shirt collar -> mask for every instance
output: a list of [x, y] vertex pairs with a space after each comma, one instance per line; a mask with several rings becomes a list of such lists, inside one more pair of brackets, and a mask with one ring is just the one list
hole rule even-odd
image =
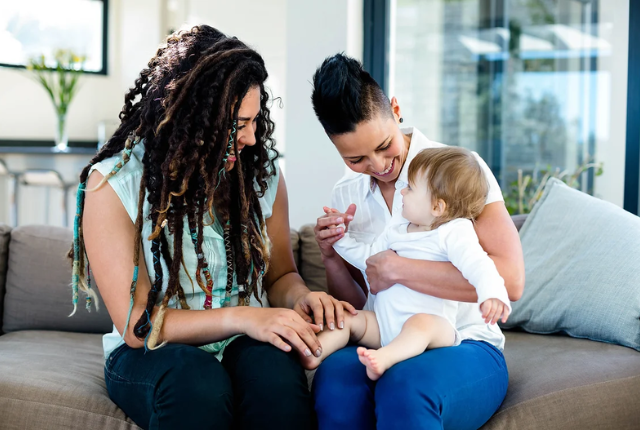
[[415, 127], [410, 127], [401, 129], [403, 134], [411, 136], [410, 147], [403, 167], [398, 177], [398, 182], [403, 182], [403, 187], [408, 184], [408, 171], [411, 160], [421, 151], [431, 146], [430, 144], [430, 140]]

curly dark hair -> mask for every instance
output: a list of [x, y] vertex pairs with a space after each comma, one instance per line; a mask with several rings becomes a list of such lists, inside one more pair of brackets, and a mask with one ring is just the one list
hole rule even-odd
[[[69, 255], [74, 261], [74, 313], [78, 287], [88, 293], [87, 308], [94, 299], [85, 269], [85, 254], [81, 224], [83, 208], [84, 188], [92, 165], [122, 152], [122, 160], [97, 188], [118, 172], [130, 158], [133, 146], [142, 140], [145, 147], [134, 243], [134, 276], [131, 287], [131, 305], [136, 287], [145, 196], [150, 206], [149, 219], [152, 223], [151, 248], [153, 255], [155, 277], [147, 299], [146, 310], [134, 326], [135, 337], [145, 339], [149, 348], [155, 347], [166, 307], [172, 298], [177, 297], [183, 308], [188, 308], [179, 277], [183, 253], [183, 233], [186, 221], [198, 261], [194, 277], [206, 295], [205, 308], [210, 307], [213, 284], [203, 250], [203, 228], [216, 220], [223, 226], [227, 265], [227, 278], [225, 306], [229, 306], [234, 274], [239, 286], [239, 305], [248, 305], [251, 293], [259, 300], [258, 285], [269, 263], [269, 242], [259, 200], [266, 190], [268, 181], [276, 172], [275, 161], [278, 157], [273, 137], [274, 127], [268, 106], [269, 96], [263, 85], [268, 76], [262, 56], [236, 38], [227, 36], [212, 27], [202, 25], [170, 35], [141, 73], [133, 88], [125, 95], [125, 104], [119, 115], [121, 123], [113, 136], [81, 172], [74, 243]], [[250, 89], [259, 86], [261, 98], [255, 133], [256, 143], [238, 154], [235, 130], [241, 101]], [[166, 261], [169, 273], [167, 289], [154, 324], [150, 317], [163, 284], [162, 258]], [[238, 155], [234, 170], [226, 172], [225, 167], [231, 145]], [[173, 251], [169, 251], [167, 233], [173, 236]]]

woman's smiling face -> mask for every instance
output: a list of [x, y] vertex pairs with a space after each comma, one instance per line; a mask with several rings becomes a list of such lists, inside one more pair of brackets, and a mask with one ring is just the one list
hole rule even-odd
[[[255, 86], [250, 89], [242, 100], [238, 113], [238, 118], [236, 130], [237, 148], [237, 154], [235, 148], [231, 148], [225, 168], [226, 172], [232, 170], [242, 150], [246, 146], [253, 147], [256, 143], [256, 137], [255, 137], [257, 122], [261, 107], [260, 100], [260, 87]], [[229, 138], [230, 130], [227, 139]]]
[[397, 179], [405, 161], [408, 150], [408, 143], [397, 124], [396, 114], [392, 117], [383, 114], [379, 114], [370, 120], [358, 124], [353, 132], [329, 136], [348, 167], [355, 172], [367, 174], [382, 182], [392, 182]]

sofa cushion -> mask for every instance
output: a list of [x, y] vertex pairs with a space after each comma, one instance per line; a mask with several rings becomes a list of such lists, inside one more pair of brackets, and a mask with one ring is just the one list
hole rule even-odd
[[292, 249], [293, 254], [295, 263], [297, 268], [299, 268], [300, 260], [300, 239], [299, 234], [296, 230], [292, 229], [290, 231], [290, 237]]
[[0, 415], [2, 419], [0, 425], [3, 429], [124, 429], [139, 429], [110, 399], [105, 386], [103, 369], [104, 361], [100, 335], [46, 331], [21, 331], [0, 336]]
[[8, 253], [8, 249], [10, 238], [11, 228], [6, 225], [0, 225], [0, 334], [4, 333], [2, 325], [4, 304], [6, 277]]
[[[640, 418], [640, 411], [634, 400], [640, 397], [640, 360], [637, 352], [629, 348], [553, 335], [540, 336], [519, 332], [506, 332], [507, 344], [505, 354], [510, 374], [509, 388], [503, 405], [483, 428], [487, 430], [580, 429], [588, 428], [611, 429], [636, 429]], [[104, 383], [101, 339], [99, 335], [42, 331], [14, 332], [0, 337], [0, 414], [3, 428], [56, 429], [76, 429], [97, 428], [130, 429], [138, 428], [109, 400]]]
[[565, 430], [593, 428], [602, 429], [637, 429], [640, 422], [640, 410], [637, 406], [637, 400], [640, 396], [640, 354], [632, 349], [619, 346], [556, 335], [534, 335], [521, 332], [506, 331], [505, 356], [509, 371], [509, 386], [506, 397], [501, 407], [483, 429], [488, 430], [520, 430], [561, 429]]
[[532, 333], [544, 333], [565, 332], [571, 336], [619, 344], [640, 350], [640, 286], [637, 263], [640, 259], [640, 218], [614, 205], [573, 189], [553, 178], [547, 184], [542, 196], [520, 231], [526, 271], [526, 284], [522, 298], [513, 304], [513, 312], [504, 327], [509, 328], [518, 326]]
[[321, 291], [328, 292], [325, 269], [322, 260], [320, 249], [315, 239], [314, 225], [303, 225], [299, 231], [300, 239], [300, 260], [299, 271], [306, 284], [311, 291]]
[[83, 293], [80, 293], [81, 299], [78, 311], [72, 318], [68, 317], [72, 310], [70, 281], [71, 277], [71, 265], [66, 256], [72, 241], [72, 231], [66, 228], [47, 226], [25, 226], [12, 229], [9, 253], [4, 312], [4, 332], [29, 329], [34, 330], [54, 330], [95, 333], [105, 333], [112, 330], [111, 320], [101, 299], [99, 311], [87, 312], [82, 305]]

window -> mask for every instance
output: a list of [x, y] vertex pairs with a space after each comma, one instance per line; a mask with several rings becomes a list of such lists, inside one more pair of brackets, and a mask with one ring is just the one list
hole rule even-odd
[[[388, 73], [384, 75], [384, 65], [364, 62], [386, 83], [389, 94], [398, 98], [406, 123], [417, 127], [433, 140], [475, 150], [486, 160], [507, 194], [522, 175], [541, 176], [548, 170], [572, 174], [590, 163], [603, 164], [602, 175], [593, 167], [578, 175], [579, 188], [623, 207], [625, 187], [626, 109], [628, 95], [627, 76], [630, 43], [629, 0], [398, 0], [379, 1], [371, 0], [364, 4], [387, 4]], [[378, 35], [385, 29], [379, 24]], [[634, 174], [627, 166], [626, 174]]]
[[46, 63], [51, 63], [57, 50], [68, 50], [79, 56], [85, 57], [84, 70], [91, 73], [107, 74], [107, 30], [108, 0], [22, 0], [18, 1], [3, 1], [0, 6], [0, 66], [25, 67], [30, 59], [44, 55]]

